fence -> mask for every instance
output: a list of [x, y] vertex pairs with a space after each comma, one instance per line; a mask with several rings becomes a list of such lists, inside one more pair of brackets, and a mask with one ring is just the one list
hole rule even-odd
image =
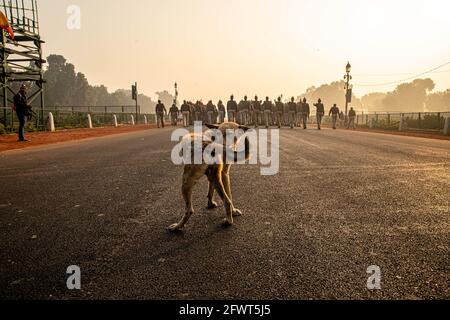
[[[156, 116], [152, 114], [142, 114], [135, 111], [140, 109], [135, 106], [116, 106], [94, 107], [71, 107], [65, 106], [63, 107], [46, 107], [43, 111], [43, 119], [40, 118], [41, 110], [39, 109], [34, 110], [36, 115], [31, 122], [27, 122], [27, 131], [34, 131], [45, 130], [49, 111], [53, 114], [55, 126], [56, 129], [63, 129], [84, 128], [88, 127], [87, 115], [91, 114], [92, 123], [93, 127], [109, 126], [113, 125], [113, 116], [116, 115], [118, 124], [131, 124], [133, 117], [136, 124], [144, 124], [146, 118], [148, 123], [156, 123]], [[17, 132], [19, 124], [18, 120], [11, 108], [0, 108], [2, 117], [1, 122], [3, 124], [5, 132]]]
[[[402, 113], [398, 112], [392, 113], [388, 112], [372, 113], [358, 113], [355, 122], [357, 127], [388, 130], [394, 130], [398, 131], [400, 127], [400, 123], [402, 116], [404, 120], [402, 129], [405, 131], [427, 131], [437, 133], [443, 132], [446, 118], [450, 116], [450, 111], [446, 112], [435, 112], [413, 113]], [[331, 124], [331, 117], [325, 116], [323, 120], [323, 124]], [[315, 114], [309, 120], [312, 125], [316, 120]], [[342, 127], [345, 126], [344, 121], [338, 121], [338, 125]]]
[[[113, 115], [116, 115], [119, 124], [131, 124], [132, 115], [136, 124], [143, 124], [146, 116], [148, 123], [156, 123], [156, 116], [153, 114], [141, 114], [136, 106], [74, 107], [76, 106], [65, 106], [63, 107], [46, 107], [43, 112], [44, 118], [42, 123], [40, 118], [39, 120], [40, 110], [36, 110], [37, 118], [27, 124], [27, 131], [33, 131], [46, 130], [40, 123], [46, 124], [48, 113], [52, 112], [54, 119], [56, 129], [86, 128], [88, 126], [87, 115], [91, 114], [92, 124], [95, 127], [109, 126], [113, 124]], [[402, 115], [404, 119], [402, 129], [406, 131], [424, 131], [436, 133], [443, 132], [446, 118], [450, 116], [450, 111], [446, 112], [406, 113], [401, 113], [397, 112], [393, 113], [386, 112], [374, 113], [358, 113], [355, 121], [357, 126], [363, 128], [367, 128], [389, 130], [399, 130]], [[1, 122], [3, 123], [5, 132], [15, 132], [18, 128], [18, 119], [13, 113], [11, 108], [1, 109], [0, 114], [4, 115]], [[323, 124], [331, 124], [331, 118], [326, 115], [323, 119]], [[315, 124], [316, 118], [314, 114], [309, 119], [310, 124]], [[345, 126], [344, 120], [337, 123], [341, 127]], [[166, 117], [166, 121], [169, 121], [169, 117]]]

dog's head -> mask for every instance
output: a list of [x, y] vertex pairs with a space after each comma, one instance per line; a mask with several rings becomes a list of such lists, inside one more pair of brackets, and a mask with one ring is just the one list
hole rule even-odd
[[[224, 140], [224, 144], [226, 144], [227, 132], [227, 131], [231, 130], [232, 131], [242, 130], [244, 133], [251, 129], [251, 128], [232, 122], [227, 122], [219, 125], [205, 124], [205, 125], [208, 129], [221, 131]], [[238, 141], [236, 138], [233, 144], [236, 145]]]

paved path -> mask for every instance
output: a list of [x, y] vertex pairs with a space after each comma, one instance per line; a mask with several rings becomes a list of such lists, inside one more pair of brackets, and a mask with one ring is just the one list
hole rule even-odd
[[[0, 154], [0, 297], [5, 298], [132, 298], [155, 299], [228, 298], [282, 299], [337, 298], [342, 299], [449, 298], [450, 154], [450, 142], [361, 132], [301, 130], [281, 130], [280, 174], [270, 177], [262, 177], [257, 166], [236, 166], [232, 174], [235, 203], [244, 213], [232, 228], [222, 229], [223, 206], [211, 212], [205, 209], [207, 183], [204, 179], [195, 191], [196, 214], [181, 234], [170, 234], [165, 228], [179, 219], [183, 211], [180, 184], [181, 167], [175, 167], [170, 161], [170, 129], [144, 131], [130, 134]], [[371, 292], [366, 289], [366, 268], [371, 265], [381, 266], [383, 291]], [[79, 265], [82, 271], [82, 291], [69, 292], [65, 287], [68, 265]]]

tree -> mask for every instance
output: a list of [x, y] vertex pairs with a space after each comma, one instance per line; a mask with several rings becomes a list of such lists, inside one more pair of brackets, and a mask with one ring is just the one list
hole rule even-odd
[[426, 107], [427, 111], [439, 111], [450, 112], [450, 89], [445, 90], [447, 91], [442, 92], [438, 92], [428, 95], [426, 102]]
[[71, 103], [75, 105], [76, 106], [85, 106], [91, 104], [92, 104], [92, 97], [90, 94], [90, 86], [87, 79], [86, 79], [85, 75], [79, 72], [80, 73], [77, 73], [75, 81], [75, 85], [72, 98], [71, 99]]
[[172, 105], [174, 101], [175, 97], [172, 95], [166, 90], [164, 91], [155, 93], [158, 97], [158, 100], [162, 100], [160, 101], [167, 107], [165, 108], [170, 108]]
[[47, 58], [48, 66], [47, 70], [44, 73], [44, 78], [46, 81], [46, 104], [54, 106], [63, 104], [64, 96], [67, 90], [62, 90], [65, 84], [61, 83], [60, 78], [67, 60], [61, 55], [51, 55]]
[[417, 79], [412, 82], [400, 84], [393, 92], [388, 93], [386, 97], [382, 103], [385, 110], [393, 111], [408, 112], [421, 112], [425, 111], [425, 102], [426, 102], [428, 93], [434, 89], [435, 87], [433, 80], [429, 79]]
[[[131, 97], [131, 90], [120, 89], [110, 94], [104, 85], [94, 86], [90, 85], [85, 75], [80, 72], [76, 73], [74, 64], [67, 63], [67, 60], [62, 55], [51, 55], [47, 58], [48, 64], [47, 70], [43, 73], [46, 81], [45, 88], [45, 98], [47, 106], [120, 106], [135, 105]], [[149, 113], [154, 112], [156, 104], [150, 97], [140, 94], [139, 97], [139, 104], [143, 113]], [[162, 91], [160, 95], [161, 100], [172, 103], [173, 97], [166, 91]]]
[[361, 101], [363, 108], [369, 111], [373, 112], [380, 111], [384, 111], [383, 100], [386, 98], [387, 94], [385, 93], [381, 93], [378, 92], [374, 93], [370, 93], [366, 95], [364, 95], [361, 99]]
[[[346, 94], [344, 81], [337, 81], [329, 84], [324, 84], [317, 88], [313, 86], [313, 87], [308, 88], [304, 94], [298, 97], [298, 100], [305, 97], [311, 102], [315, 102], [320, 98], [326, 107], [331, 106], [336, 103], [343, 110], [345, 106], [345, 94]], [[351, 106], [358, 108], [362, 107], [361, 106], [361, 101], [353, 94]]]

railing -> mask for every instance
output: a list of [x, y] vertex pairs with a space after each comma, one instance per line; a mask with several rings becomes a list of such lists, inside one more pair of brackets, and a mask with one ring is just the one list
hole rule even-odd
[[[87, 114], [91, 114], [92, 123], [93, 127], [113, 126], [113, 116], [116, 115], [118, 125], [131, 124], [133, 119], [136, 124], [144, 124], [146, 119], [148, 123], [156, 123], [156, 116], [153, 114], [148, 114], [136, 113], [136, 106], [117, 106], [95, 107], [71, 107], [65, 106], [63, 107], [45, 107], [42, 113], [44, 118], [41, 120], [41, 109], [37, 108], [33, 109], [35, 115], [31, 121], [27, 123], [27, 131], [36, 131], [45, 130], [49, 112], [51, 112], [53, 116], [56, 129], [88, 128]], [[0, 122], [3, 126], [3, 132], [16, 132], [19, 126], [18, 119], [11, 108], [0, 108], [0, 113], [1, 117]]]
[[[87, 114], [91, 115], [92, 123], [94, 127], [110, 126], [113, 125], [113, 115], [116, 115], [119, 124], [130, 124], [133, 117], [136, 124], [143, 124], [146, 118], [148, 123], [156, 123], [156, 118], [155, 114], [146, 114], [136, 113], [136, 106], [108, 106], [102, 107], [96, 106], [92, 107], [86, 106], [66, 106], [62, 107], [46, 107], [43, 111], [44, 118], [42, 122], [40, 118], [41, 111], [39, 108], [35, 110], [37, 117], [27, 124], [27, 131], [34, 131], [45, 130], [45, 127], [40, 124], [46, 124], [49, 111], [53, 114], [56, 129], [84, 128], [88, 127]], [[424, 131], [438, 133], [443, 132], [446, 118], [450, 118], [450, 111], [446, 112], [404, 113], [397, 112], [363, 113], [358, 113], [355, 121], [356, 127], [365, 128], [399, 131], [401, 119], [403, 118], [402, 130], [407, 131]], [[0, 108], [2, 117], [0, 121], [3, 125], [2, 131], [11, 132], [17, 131], [18, 127], [18, 120], [11, 108]], [[316, 117], [313, 113], [309, 119], [309, 123], [313, 126], [316, 122]], [[323, 124], [331, 124], [331, 117], [325, 116], [323, 119]], [[345, 120], [338, 120], [338, 126], [345, 127]], [[166, 121], [169, 121], [169, 117], [165, 117]]]
[[[439, 112], [407, 113], [395, 112], [365, 113], [358, 113], [354, 123], [358, 126], [356, 127], [388, 130], [399, 130], [400, 126], [400, 122], [403, 116], [403, 124], [402, 129], [406, 131], [427, 131], [439, 133], [443, 131], [446, 117], [450, 117], [450, 111], [446, 112]], [[331, 124], [331, 117], [326, 116], [322, 119], [324, 124]], [[314, 113], [309, 120], [311, 124], [315, 124], [316, 118]], [[344, 127], [346, 123], [342, 119], [338, 121], [338, 126]]]

